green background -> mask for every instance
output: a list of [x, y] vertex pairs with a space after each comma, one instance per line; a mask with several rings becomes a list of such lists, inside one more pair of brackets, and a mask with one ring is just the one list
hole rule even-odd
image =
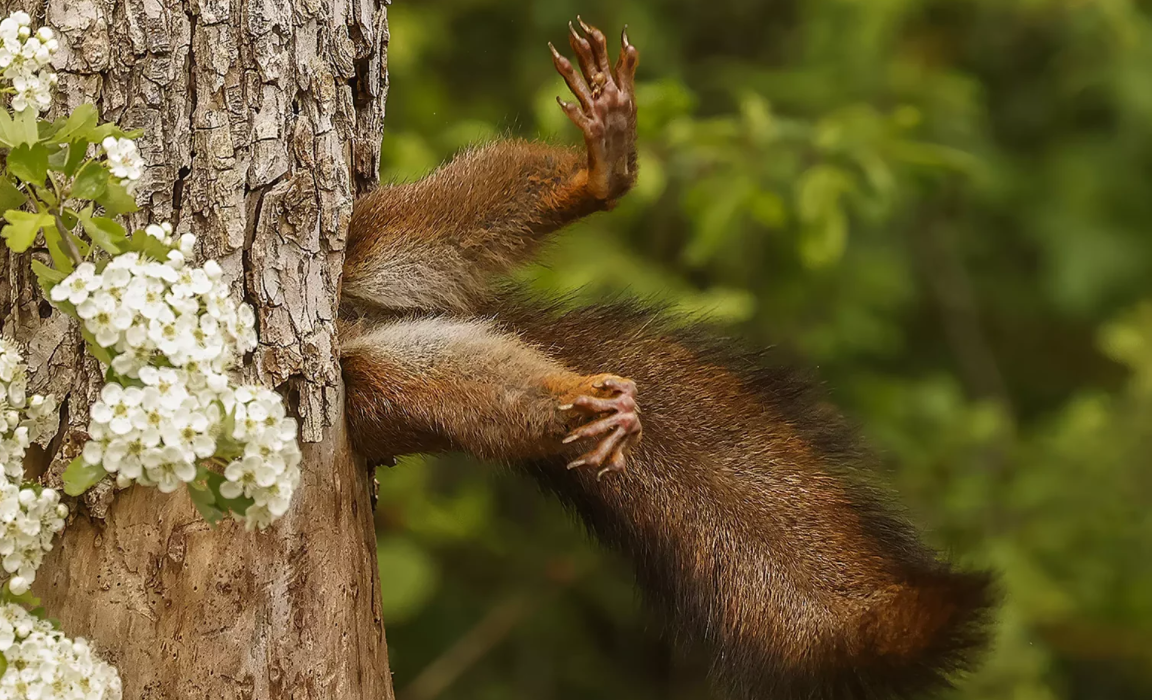
[[[819, 371], [834, 399], [862, 428], [888, 479], [932, 541], [962, 562], [997, 569], [1007, 601], [997, 617], [995, 645], [979, 672], [964, 680], [955, 698], [1152, 698], [1152, 141], [1152, 19], [1141, 3], [1117, 0], [399, 0], [389, 11], [391, 88], [384, 141], [384, 180], [416, 179], [467, 144], [511, 134], [577, 141], [553, 99], [566, 91], [551, 67], [546, 41], [565, 47], [565, 23], [578, 12], [613, 36], [626, 21], [642, 55], [638, 86], [641, 174], [637, 189], [613, 213], [596, 216], [568, 230], [524, 279], [543, 291], [575, 291], [590, 301], [621, 292], [667, 300], [685, 311], [706, 313], [757, 344], [777, 343]], [[700, 665], [673, 655], [639, 611], [625, 564], [597, 549], [558, 506], [501, 470], [454, 458], [406, 460], [382, 472], [378, 519], [385, 619], [400, 700], [706, 698]]]

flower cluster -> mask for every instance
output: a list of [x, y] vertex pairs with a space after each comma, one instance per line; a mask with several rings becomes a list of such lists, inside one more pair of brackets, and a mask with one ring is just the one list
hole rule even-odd
[[51, 56], [58, 50], [58, 43], [51, 29], [45, 27], [40, 29], [33, 35], [31, 28], [31, 18], [27, 13], [19, 11], [0, 21], [0, 76], [12, 84], [12, 109], [21, 113], [30, 106], [40, 112], [51, 106], [51, 89], [57, 82], [57, 77], [50, 67]]
[[123, 697], [121, 681], [115, 669], [98, 658], [83, 638], [69, 639], [46, 621], [36, 618], [16, 604], [0, 604], [0, 650], [7, 662], [6, 668], [0, 676], [0, 700], [26, 700], [34, 697], [43, 700], [119, 700]]
[[144, 164], [134, 140], [127, 138], [117, 138], [109, 135], [101, 142], [101, 147], [105, 154], [110, 172], [114, 177], [119, 178], [122, 184], [128, 185], [141, 177]]
[[0, 476], [0, 563], [8, 577], [8, 588], [17, 595], [24, 593], [34, 580], [44, 554], [52, 548], [52, 539], [63, 527], [68, 510], [60, 501], [59, 494], [51, 489], [22, 488], [24, 455], [30, 442], [55, 433], [58, 425], [56, 402], [52, 397], [27, 396], [27, 369], [17, 347], [11, 342], [0, 338], [0, 461], [3, 467]]
[[34, 488], [22, 488], [10, 482], [0, 482], [0, 554], [4, 571], [10, 575], [8, 586], [13, 593], [19, 595], [25, 592], [34, 580], [44, 553], [51, 550], [53, 537], [64, 528], [68, 510], [60, 501], [58, 492], [52, 489], [43, 489], [38, 493]]
[[254, 503], [245, 513], [248, 523], [254, 527], [263, 527], [286, 513], [293, 490], [299, 485], [301, 455], [296, 439], [297, 426], [295, 420], [286, 416], [283, 402], [279, 394], [265, 388], [243, 386], [222, 394], [222, 404], [232, 419], [231, 439], [243, 445], [243, 450], [224, 470], [226, 481], [219, 489], [225, 498], [234, 499], [244, 497], [253, 499]]
[[223, 498], [250, 500], [243, 513], [248, 527], [263, 527], [284, 513], [299, 480], [300, 453], [296, 440], [296, 421], [287, 416], [281, 396], [265, 388], [234, 386], [228, 374], [240, 355], [256, 347], [255, 318], [249, 305], [238, 305], [230, 298], [221, 267], [212, 260], [197, 268], [186, 263], [196, 241], [190, 234], [174, 242], [170, 225], [149, 226], [146, 233], [171, 248], [164, 263], [133, 251], [114, 257], [102, 269], [84, 262], [49, 292], [53, 302], [71, 304], [96, 343], [112, 353], [111, 368], [117, 377], [105, 385], [90, 412], [89, 440], [82, 454], [87, 465], [101, 465], [123, 488], [135, 482], [170, 492], [199, 478], [201, 466], [224, 466]]

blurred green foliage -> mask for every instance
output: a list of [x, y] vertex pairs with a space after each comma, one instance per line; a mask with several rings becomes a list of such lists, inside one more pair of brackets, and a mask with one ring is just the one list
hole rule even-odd
[[[667, 300], [685, 311], [706, 313], [756, 344], [779, 343], [819, 369], [835, 399], [860, 425], [916, 521], [959, 560], [998, 569], [1006, 598], [993, 651], [955, 697], [1034, 700], [1152, 698], [1152, 195], [1152, 14], [1135, 0], [429, 0], [397, 3], [390, 9], [390, 94], [382, 174], [387, 181], [417, 178], [469, 143], [509, 134], [576, 140], [553, 98], [566, 92], [550, 64], [546, 41], [564, 46], [566, 22], [577, 14], [614, 32], [625, 23], [642, 54], [638, 91], [642, 172], [636, 191], [615, 210], [568, 230], [523, 280], [543, 291], [575, 292], [589, 301], [622, 292]], [[401, 699], [705, 698], [699, 667], [670, 653], [637, 610], [626, 566], [595, 548], [556, 505], [536, 494], [532, 486], [459, 458], [407, 460], [382, 474], [378, 523], [389, 647]]]

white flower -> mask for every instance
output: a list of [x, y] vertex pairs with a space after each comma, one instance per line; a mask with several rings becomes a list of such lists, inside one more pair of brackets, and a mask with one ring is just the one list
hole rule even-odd
[[[256, 346], [255, 315], [250, 306], [234, 302], [222, 268], [212, 260], [197, 268], [186, 263], [194, 251], [195, 237], [186, 234], [164, 262], [134, 252], [113, 257], [99, 275], [90, 268], [61, 283], [60, 300], [75, 300], [76, 313], [99, 343], [115, 349], [112, 367], [119, 376], [132, 378], [133, 387], [110, 381], [90, 410], [89, 441], [82, 454], [85, 463], [103, 466], [121, 488], [136, 483], [169, 492], [196, 478], [199, 464], [214, 457], [234, 457], [225, 469], [221, 496], [253, 500], [244, 513], [232, 513], [251, 527], [263, 527], [286, 511], [300, 479], [296, 421], [287, 416], [281, 395], [262, 387], [235, 386], [229, 377], [240, 356]], [[175, 235], [169, 223], [149, 224], [145, 233], [172, 247]], [[117, 140], [105, 144], [110, 163], [133, 149], [129, 141]], [[22, 396], [23, 388], [15, 379], [0, 389]], [[20, 444], [12, 444], [12, 454], [22, 454]], [[0, 353], [0, 375], [5, 359]]]
[[51, 289], [50, 296], [51, 300], [57, 302], [67, 301], [74, 305], [79, 305], [87, 299], [90, 293], [99, 288], [104, 280], [96, 272], [95, 265], [89, 262], [84, 262], [77, 266], [71, 274]]
[[247, 509], [244, 516], [248, 528], [262, 528], [286, 512], [292, 495], [299, 482], [301, 456], [296, 440], [296, 422], [286, 417], [282, 397], [266, 388], [241, 386], [221, 394], [221, 404], [233, 415], [234, 425], [232, 437], [243, 444], [243, 457], [232, 461], [225, 470], [224, 475], [227, 481], [220, 486], [221, 494], [228, 498], [249, 497], [255, 504]]
[[132, 431], [132, 411], [139, 406], [143, 399], [143, 393], [139, 388], [133, 387], [125, 388], [118, 384], [108, 383], [103, 388], [101, 394], [101, 401], [94, 404], [90, 410], [90, 415], [93, 421], [107, 425], [114, 435], [126, 435]]
[[82, 451], [82, 455], [84, 462], [90, 465], [95, 465], [100, 464], [103, 459], [104, 453], [104, 446], [102, 442], [96, 439], [93, 439], [86, 442]]
[[10, 82], [14, 93], [11, 104], [15, 111], [21, 112], [33, 105], [40, 112], [51, 106], [51, 89], [57, 82], [57, 77], [49, 67], [52, 55], [58, 50], [58, 42], [50, 29], [42, 28], [33, 35], [26, 13], [15, 13], [0, 22], [0, 78]]
[[149, 478], [156, 483], [159, 490], [165, 493], [171, 493], [183, 483], [191, 482], [196, 476], [196, 467], [184, 458], [184, 454], [180, 448], [175, 446], [168, 446], [153, 453], [157, 459], [155, 463], [148, 466], [147, 471]]
[[177, 271], [170, 266], [161, 262], [154, 261], [150, 261], [137, 268], [137, 274], [142, 273], [149, 277], [161, 279], [169, 283], [175, 282], [178, 277]]
[[148, 366], [140, 369], [140, 378], [147, 387], [154, 389], [161, 405], [168, 411], [175, 411], [180, 408], [188, 397], [186, 381], [180, 372], [171, 368], [160, 368]]
[[254, 505], [248, 508], [245, 512], [245, 529], [249, 531], [258, 529], [262, 530], [273, 522], [276, 519], [266, 506]]
[[119, 304], [116, 299], [102, 290], [77, 306], [77, 314], [84, 320], [85, 326], [95, 337], [97, 343], [103, 347], [114, 347], [119, 340], [121, 332], [131, 327], [134, 319], [134, 315], [131, 310]]
[[113, 370], [123, 376], [135, 378], [138, 374], [139, 370], [146, 366], [152, 358], [154, 351], [150, 344], [144, 344], [147, 340], [147, 329], [141, 326], [132, 326], [124, 335], [116, 349], [119, 353], [113, 358], [112, 365]]
[[258, 458], [232, 461], [225, 469], [224, 474], [229, 483], [221, 484], [221, 493], [228, 498], [236, 498], [242, 495], [248, 495], [255, 491], [258, 487], [255, 470], [259, 465]]
[[26, 413], [27, 417], [21, 424], [28, 429], [30, 440], [34, 442], [56, 434], [59, 424], [59, 407], [53, 395], [46, 396], [34, 395], [29, 401]]
[[114, 257], [102, 273], [105, 280], [104, 288], [119, 287], [125, 287], [132, 281], [133, 271], [140, 265], [138, 253], [132, 252]]
[[17, 595], [27, 589], [35, 579], [37, 570], [42, 562], [43, 554], [52, 548], [52, 539], [64, 526], [64, 519], [68, 513], [67, 508], [60, 504], [58, 493], [51, 489], [43, 489], [38, 493], [30, 488], [21, 489], [16, 484], [0, 479], [0, 554], [3, 570], [10, 575], [8, 585]]
[[109, 136], [102, 141], [101, 145], [106, 155], [110, 171], [113, 176], [125, 181], [136, 181], [141, 177], [143, 169], [143, 162], [135, 143], [132, 139]]
[[13, 429], [20, 420], [19, 414], [10, 412], [14, 409], [21, 409], [26, 405], [27, 371], [19, 347], [14, 343], [5, 339], [0, 339], [0, 431], [7, 432]]
[[151, 434], [138, 434], [128, 438], [113, 439], [104, 449], [102, 464], [107, 472], [119, 474], [129, 479], [139, 479], [143, 473], [144, 467], [144, 460], [149, 450], [155, 447], [159, 442], [158, 435], [153, 442]]
[[167, 288], [163, 281], [144, 277], [135, 277], [128, 286], [125, 303], [131, 308], [148, 320], [160, 318], [168, 312], [168, 305], [165, 299]]
[[216, 452], [216, 441], [209, 432], [212, 425], [207, 415], [203, 412], [192, 410], [178, 412], [168, 421], [162, 434], [162, 440], [167, 445], [177, 447], [183, 451], [185, 457], [189, 462], [210, 457]]
[[172, 235], [173, 231], [170, 223], [165, 222], [160, 224], [154, 224], [148, 225], [145, 229], [145, 233], [168, 245], [172, 245]]
[[192, 234], [183, 234], [180, 238], [178, 244], [178, 252], [185, 258], [189, 258], [193, 256], [196, 240], [196, 236]]
[[278, 518], [287, 513], [293, 489], [285, 483], [274, 482], [255, 495], [255, 506], [265, 506], [272, 516]]
[[13, 342], [7, 339], [0, 338], [0, 381], [10, 382], [18, 371], [23, 362], [19, 347]]
[[84, 638], [69, 639], [46, 621], [34, 617], [17, 604], [0, 604], [0, 648], [7, 662], [6, 669], [0, 679], [0, 698], [7, 700], [122, 700], [122, 685], [115, 669], [98, 658]]

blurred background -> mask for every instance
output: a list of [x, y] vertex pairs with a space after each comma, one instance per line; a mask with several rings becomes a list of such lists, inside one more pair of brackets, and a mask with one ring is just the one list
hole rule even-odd
[[[636, 191], [619, 208], [570, 229], [523, 279], [544, 292], [577, 292], [588, 301], [621, 292], [662, 298], [687, 311], [704, 313], [757, 344], [777, 343], [819, 371], [835, 401], [861, 426], [888, 479], [932, 542], [965, 563], [997, 569], [1007, 598], [986, 663], [951, 697], [1026, 700], [1152, 698], [1152, 17], [1148, 3], [1119, 0], [397, 0], [390, 11], [390, 93], [384, 143], [384, 180], [414, 180], [467, 144], [509, 134], [577, 141], [553, 99], [566, 91], [551, 65], [546, 42], [566, 47], [565, 26], [578, 13], [614, 36], [625, 22], [642, 55], [638, 86], [641, 174]], [[672, 653], [639, 610], [625, 563], [596, 549], [562, 509], [524, 482], [462, 458], [410, 459], [380, 472], [379, 541], [387, 635], [400, 700], [702, 699], [709, 697], [699, 665]]]

